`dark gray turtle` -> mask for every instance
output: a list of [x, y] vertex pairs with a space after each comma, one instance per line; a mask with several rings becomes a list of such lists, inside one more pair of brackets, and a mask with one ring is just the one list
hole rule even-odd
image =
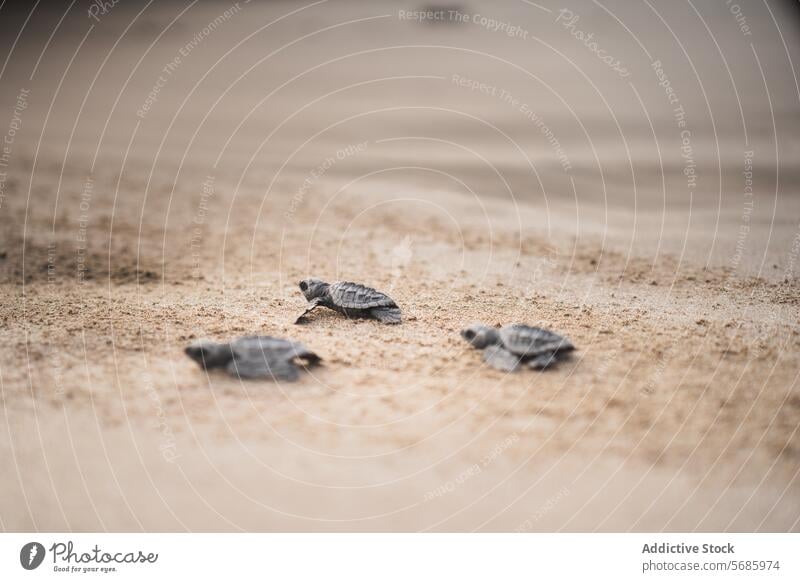
[[305, 367], [319, 363], [320, 357], [308, 350], [303, 344], [269, 336], [248, 336], [237, 339], [230, 343], [217, 343], [210, 341], [199, 341], [186, 348], [184, 352], [204, 369], [223, 368], [232, 375], [242, 378], [270, 378], [274, 380], [293, 381], [298, 378], [298, 368], [295, 360], [300, 360]]
[[500, 370], [511, 372], [515, 371], [522, 365], [535, 369], [545, 369], [568, 357], [575, 348], [569, 340], [551, 331], [522, 324], [510, 324], [498, 329], [480, 324], [473, 324], [461, 331], [461, 336], [474, 347], [483, 350], [483, 358], [490, 365]]
[[338, 282], [329, 284], [313, 277], [299, 282], [300, 289], [309, 303], [308, 307], [295, 323], [303, 323], [306, 315], [318, 306], [326, 307], [352, 318], [373, 318], [388, 324], [401, 324], [401, 312], [394, 300], [385, 294], [374, 289], [360, 284], [349, 282]]

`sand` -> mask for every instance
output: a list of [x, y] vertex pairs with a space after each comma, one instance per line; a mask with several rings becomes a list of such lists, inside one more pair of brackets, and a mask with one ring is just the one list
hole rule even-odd
[[[128, 69], [105, 72], [92, 92], [86, 89], [100, 58], [91, 49], [112, 45], [99, 25], [47, 116], [62, 64], [51, 50], [33, 85], [2, 203], [0, 418], [0, 527], [6, 530], [219, 531], [631, 531], [671, 530], [800, 531], [800, 393], [797, 192], [792, 176], [776, 183], [766, 147], [758, 149], [755, 206], [750, 213], [743, 192], [744, 147], [731, 146], [718, 181], [687, 200], [676, 145], [663, 146], [664, 167], [652, 169], [647, 134], [624, 134], [639, 144], [633, 177], [624, 163], [583, 163], [588, 151], [564, 135], [573, 169], [566, 173], [541, 135], [520, 142], [536, 161], [534, 172], [512, 142], [442, 109], [479, 110], [508, 133], [525, 131], [514, 110], [472, 102], [480, 96], [441, 80], [406, 80], [395, 89], [366, 87], [290, 118], [291, 109], [343, 82], [338, 68], [290, 92], [237, 128], [241, 116], [267, 91], [254, 88], [267, 77], [253, 72], [215, 109], [209, 107], [247, 62], [221, 71], [182, 111], [177, 106], [213, 60], [196, 52], [145, 117], [135, 116], [152, 82], [152, 71], [122, 91]], [[324, 359], [294, 384], [242, 380], [200, 370], [182, 351], [195, 338], [224, 339], [246, 334], [281, 335], [304, 342]], [[556, 329], [579, 347], [573, 359], [553, 370], [508, 375], [487, 368], [457, 332], [474, 320], [493, 325], [521, 321]], [[308, 276], [361, 281], [392, 294], [406, 314], [401, 327], [348, 319], [317, 309], [306, 326], [292, 325], [305, 303], [296, 282]], [[181, 36], [147, 57], [162, 64], [220, 9], [211, 2], [183, 26]], [[374, 58], [364, 76], [424, 74], [427, 62]], [[243, 36], [252, 19], [216, 32], [198, 52]], [[343, 123], [349, 115], [399, 104], [437, 109], [396, 111]], [[305, 70], [306, 53], [277, 61], [270, 75]], [[618, 155], [622, 143], [598, 121], [592, 136], [609, 140], [601, 156]], [[127, 61], [150, 42], [136, 36], [110, 57]], [[81, 104], [108, 103], [119, 89], [123, 105], [76, 116]], [[785, 118], [780, 139], [795, 145], [797, 122]], [[288, 12], [293, 3], [276, 3], [256, 15]], [[23, 64], [13, 59], [10, 74], [24, 86]], [[705, 179], [715, 181], [713, 159], [700, 161]], [[324, 55], [340, 38], [314, 46], [314, 56]], [[131, 15], [121, 9], [106, 19], [108, 26]], [[657, 131], [670, 133], [673, 121], [667, 113]], [[382, 41], [381, 29], [354, 42]], [[501, 54], [514, 39], [491, 40]], [[697, 132], [697, 155], [710, 156]], [[655, 100], [662, 88], [647, 78]], [[443, 71], [453, 64], [440, 54]]]

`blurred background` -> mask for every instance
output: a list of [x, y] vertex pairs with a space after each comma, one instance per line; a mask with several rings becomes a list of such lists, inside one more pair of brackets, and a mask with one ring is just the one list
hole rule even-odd
[[[297, 190], [309, 172], [339, 148], [368, 141], [370, 148], [325, 172], [334, 189], [356, 177], [391, 166], [407, 168], [402, 172], [377, 174], [394, 188], [444, 189], [481, 197], [514, 198], [537, 206], [553, 224], [573, 235], [604, 235], [616, 244], [653, 253], [659, 245], [723, 265], [734, 257], [745, 202], [744, 165], [754, 170], [752, 231], [737, 268], [763, 273], [766, 256], [778, 263], [796, 231], [799, 142], [798, 83], [793, 64], [798, 54], [798, 8], [795, 2], [573, 2], [568, 8], [521, 1], [430, 5], [401, 2], [147, 2], [120, 0], [115, 4], [76, 2], [68, 6], [5, 2], [1, 26], [4, 46], [2, 109], [10, 119], [19, 90], [30, 89], [23, 131], [14, 142], [14, 158], [32, 167], [37, 152], [67, 175], [99, 168], [140, 168], [170, 183], [215, 168], [263, 196], [280, 189]], [[678, 127], [677, 107], [685, 111], [685, 127]], [[37, 192], [36, 175], [22, 190]], [[424, 165], [448, 174], [412, 169]]]

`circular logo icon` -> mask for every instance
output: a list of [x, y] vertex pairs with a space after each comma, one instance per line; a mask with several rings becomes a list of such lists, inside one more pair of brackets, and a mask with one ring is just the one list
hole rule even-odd
[[23, 546], [20, 552], [20, 562], [23, 568], [27, 570], [32, 570], [38, 567], [44, 559], [45, 555], [45, 549], [43, 545], [37, 542], [29, 542]]

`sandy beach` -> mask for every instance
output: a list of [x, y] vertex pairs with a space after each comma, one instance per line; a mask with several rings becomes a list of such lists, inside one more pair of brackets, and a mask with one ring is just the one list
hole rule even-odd
[[[784, 7], [747, 13], [750, 39], [727, 9], [675, 7], [656, 1], [651, 10], [682, 28], [669, 29], [647, 8], [608, 10], [633, 28], [633, 35], [592, 2], [571, 7], [581, 18], [569, 29], [557, 9], [514, 2], [460, 7], [468, 22], [425, 23], [401, 16], [395, 3], [197, 3], [158, 7], [120, 3], [96, 22], [83, 11], [69, 12], [48, 46], [44, 44], [62, 14], [44, 8], [31, 19], [0, 74], [0, 132], [11, 136], [0, 206], [0, 397], [0, 529], [14, 531], [711, 531], [800, 531], [800, 291], [799, 93], [789, 60], [800, 54], [796, 31], [772, 33]], [[294, 384], [242, 380], [199, 369], [182, 351], [199, 337], [221, 340], [249, 334], [279, 335], [304, 342], [324, 359]], [[492, 325], [520, 321], [557, 330], [579, 347], [573, 359], [550, 371], [506, 374], [488, 368], [457, 332], [476, 320]], [[316, 310], [305, 326], [292, 323], [306, 305], [296, 282], [308, 276], [363, 282], [392, 294], [405, 313], [401, 327]], [[605, 52], [624, 62], [615, 71], [575, 38], [575, 30], [593, 31]], [[4, 33], [21, 28], [26, 11], [0, 24]], [[508, 25], [495, 31], [480, 15]]]

